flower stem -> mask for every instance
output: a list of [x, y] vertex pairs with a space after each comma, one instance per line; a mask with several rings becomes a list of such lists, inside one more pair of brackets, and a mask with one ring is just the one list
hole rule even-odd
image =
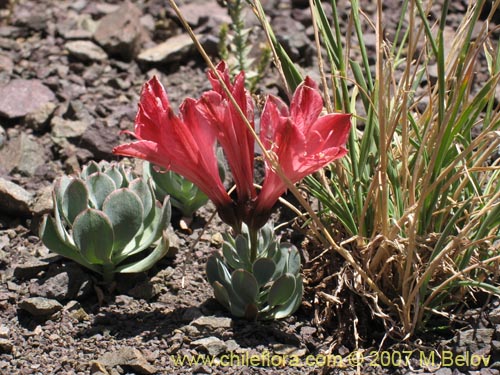
[[253, 229], [249, 229], [250, 239], [250, 246], [251, 244], [250, 253], [250, 261], [253, 265], [256, 259], [258, 254], [257, 254], [258, 234], [258, 228], [257, 230]]

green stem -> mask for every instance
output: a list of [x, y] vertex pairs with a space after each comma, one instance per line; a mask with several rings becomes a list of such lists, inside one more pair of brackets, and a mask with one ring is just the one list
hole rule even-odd
[[250, 242], [251, 246], [250, 251], [250, 261], [252, 265], [255, 261], [257, 257], [257, 253], [258, 233], [258, 228], [257, 230], [250, 228], [249, 230], [250, 238]]

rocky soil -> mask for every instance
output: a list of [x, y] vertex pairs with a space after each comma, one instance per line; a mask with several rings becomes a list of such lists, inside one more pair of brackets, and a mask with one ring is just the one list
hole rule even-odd
[[[222, 224], [216, 217], [210, 221], [213, 208], [210, 204], [199, 212], [188, 230], [179, 228], [179, 216], [171, 220], [174, 256], [163, 260], [147, 274], [119, 277], [114, 291], [103, 290], [94, 276], [75, 264], [51, 253], [40, 242], [37, 236], [38, 220], [52, 208], [52, 183], [60, 174], [77, 172], [88, 160], [115, 159], [110, 149], [125, 139], [119, 130], [132, 129], [141, 87], [148, 78], [157, 75], [167, 88], [172, 103], [177, 106], [186, 96], [196, 96], [208, 88], [204, 65], [164, 1], [0, 0], [0, 374], [254, 374], [372, 373], [500, 374], [500, 303], [485, 299], [484, 308], [471, 309], [459, 323], [442, 322], [445, 334], [424, 337], [415, 344], [383, 342], [383, 326], [366, 311], [362, 323], [364, 363], [357, 369], [351, 355], [357, 347], [351, 327], [342, 327], [343, 319], [332, 318], [326, 325], [315, 313], [314, 304], [316, 299], [312, 281], [307, 289], [304, 304], [295, 315], [282, 321], [257, 323], [231, 319], [212, 298], [211, 288], [205, 279], [204, 266], [208, 254], [221, 246], [220, 228]], [[306, 2], [269, 0], [264, 3], [278, 34], [294, 60], [314, 76], [313, 32]], [[218, 34], [222, 24], [229, 22], [226, 9], [213, 0], [196, 0], [183, 3], [181, 9], [211, 55], [217, 57]], [[243, 356], [266, 354], [306, 360], [307, 356], [333, 352], [344, 359], [348, 367], [296, 366], [262, 359], [253, 366], [221, 366], [221, 356], [231, 353]], [[435, 352], [437, 357], [448, 349], [490, 358], [489, 365], [466, 363], [440, 368], [418, 360], [421, 352], [428, 357]], [[411, 361], [382, 367], [368, 366], [379, 362], [376, 356], [367, 357], [380, 346], [394, 354], [410, 348], [414, 351]], [[219, 364], [175, 364], [171, 356], [204, 354], [219, 357]], [[280, 93], [280, 84], [271, 71], [261, 86], [263, 90]], [[450, 28], [465, 8], [463, 1], [453, 1]], [[389, 35], [394, 21], [390, 11], [399, 1], [387, 1], [387, 24]], [[305, 234], [283, 233], [299, 245]], [[369, 48], [374, 47], [375, 36], [367, 29], [366, 41]], [[375, 10], [371, 1], [362, 1], [367, 15]], [[349, 1], [339, 1], [340, 8], [349, 9]], [[255, 45], [263, 36], [254, 32]], [[305, 263], [306, 276], [313, 265]], [[255, 23], [248, 13], [247, 24]]]

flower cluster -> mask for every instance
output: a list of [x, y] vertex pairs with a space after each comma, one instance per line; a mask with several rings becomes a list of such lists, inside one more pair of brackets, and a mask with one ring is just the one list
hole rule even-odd
[[[239, 233], [243, 222], [256, 230], [265, 224], [277, 199], [286, 191], [286, 186], [272, 166], [266, 160], [264, 184], [258, 195], [254, 186], [254, 153], [255, 141], [245, 122], [214, 74], [210, 72], [208, 76], [213, 88], [196, 100], [189, 98], [180, 105], [179, 116], [175, 115], [163, 87], [156, 77], [145, 84], [141, 97], [133, 135], [138, 140], [114, 147], [114, 154], [140, 158], [180, 174], [198, 186], [215, 204], [221, 218]], [[350, 127], [350, 114], [322, 114], [323, 102], [316, 85], [310, 78], [306, 78], [294, 93], [289, 109], [280, 99], [268, 95], [260, 119], [260, 139], [267, 151], [273, 155], [288, 179], [294, 183], [348, 153], [345, 147]], [[223, 62], [216, 67], [251, 127], [255, 125], [253, 99], [245, 87], [245, 77], [243, 71], [231, 82], [227, 65]], [[226, 191], [218, 172], [216, 149], [217, 141], [224, 151], [236, 185], [237, 198], [233, 200]]]

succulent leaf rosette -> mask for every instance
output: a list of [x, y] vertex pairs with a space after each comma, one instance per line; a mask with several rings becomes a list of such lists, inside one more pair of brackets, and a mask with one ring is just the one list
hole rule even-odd
[[242, 233], [235, 237], [225, 234], [225, 241], [223, 245], [222, 254], [218, 253], [213, 254], [207, 261], [207, 272], [208, 280], [214, 290], [215, 298], [235, 316], [251, 320], [262, 319], [278, 319], [286, 317], [296, 311], [300, 305], [303, 293], [303, 284], [300, 269], [301, 262], [299, 253], [296, 247], [288, 243], [281, 243], [275, 238], [272, 226], [268, 224], [259, 230], [257, 249], [257, 256], [255, 260], [250, 259], [252, 245], [248, 228], [244, 225]]
[[[146, 180], [151, 180], [152, 185], [155, 195], [158, 200], [163, 201], [166, 196], [170, 196], [171, 205], [180, 210], [185, 218], [191, 218], [197, 210], [208, 202], [208, 197], [192, 182], [188, 180], [180, 174], [170, 170], [166, 170], [147, 161], [143, 162], [143, 175]], [[222, 152], [217, 152], [218, 170], [222, 182], [225, 177], [225, 170]]]
[[[104, 281], [111, 282], [115, 273], [132, 273], [146, 271], [167, 253], [169, 246], [165, 230], [170, 220], [171, 212], [169, 197], [166, 197], [162, 206], [157, 202], [151, 185], [116, 163], [90, 162], [77, 177], [64, 176], [57, 180], [53, 191], [54, 205], [54, 217], [44, 216], [40, 228], [40, 237], [45, 246], [54, 252], [71, 259], [103, 276]], [[149, 252], [150, 247], [158, 241], [155, 248]]]

